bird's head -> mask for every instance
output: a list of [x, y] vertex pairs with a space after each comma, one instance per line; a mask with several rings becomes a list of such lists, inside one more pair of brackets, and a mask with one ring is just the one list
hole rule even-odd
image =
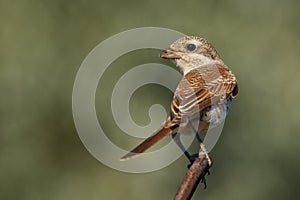
[[185, 74], [190, 71], [190, 70], [212, 62], [222, 62], [217, 52], [211, 44], [206, 40], [202, 38], [193, 36], [187, 36], [177, 40], [171, 45], [169, 49], [164, 50], [160, 53], [160, 57], [173, 60], [182, 70]]

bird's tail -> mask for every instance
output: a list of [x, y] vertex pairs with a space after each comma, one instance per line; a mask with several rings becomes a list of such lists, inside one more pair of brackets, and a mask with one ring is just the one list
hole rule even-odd
[[133, 157], [137, 156], [141, 153], [142, 153], [152, 146], [167, 135], [171, 133], [172, 131], [172, 129], [170, 128], [162, 127], [155, 133], [151, 136], [149, 137], [139, 145], [128, 153], [121, 158], [120, 160], [127, 160]]

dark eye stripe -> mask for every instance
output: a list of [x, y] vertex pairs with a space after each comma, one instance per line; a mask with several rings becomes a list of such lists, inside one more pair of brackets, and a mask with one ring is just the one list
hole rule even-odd
[[186, 46], [187, 50], [192, 51], [194, 51], [196, 49], [196, 45], [192, 44], [189, 44]]

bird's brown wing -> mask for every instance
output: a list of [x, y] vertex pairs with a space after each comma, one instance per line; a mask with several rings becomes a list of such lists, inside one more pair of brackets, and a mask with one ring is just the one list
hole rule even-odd
[[214, 104], [223, 102], [230, 96], [236, 96], [237, 92], [237, 82], [235, 77], [231, 71], [223, 64], [210, 64], [192, 70], [186, 74], [179, 84], [175, 92], [173, 100], [171, 106], [171, 125], [183, 123], [182, 122], [183, 115], [189, 118], [196, 114], [198, 114], [204, 109]]

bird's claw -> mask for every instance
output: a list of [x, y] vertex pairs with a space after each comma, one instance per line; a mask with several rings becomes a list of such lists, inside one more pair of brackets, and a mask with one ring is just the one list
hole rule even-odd
[[[207, 184], [205, 176], [208, 175], [210, 175], [210, 173], [209, 169], [212, 165], [212, 163], [209, 157], [208, 156], [209, 161], [208, 159], [208, 168], [204, 169], [204, 176], [200, 179], [201, 183], [205, 184], [204, 185], [204, 189], [208, 188], [207, 187]], [[189, 170], [190, 168], [193, 164], [195, 160], [199, 157], [199, 154], [194, 154], [189, 157], [190, 164], [186, 167], [188, 167]]]
[[206, 179], [205, 176], [201, 179], [201, 181], [204, 185], [204, 189], [208, 188], [207, 187]]

